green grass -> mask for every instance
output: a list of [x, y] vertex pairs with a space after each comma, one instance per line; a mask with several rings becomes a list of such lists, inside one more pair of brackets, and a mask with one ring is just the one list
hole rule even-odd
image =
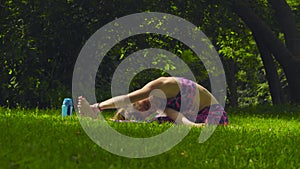
[[[201, 129], [193, 128], [187, 136], [176, 146], [169, 151], [157, 156], [141, 159], [133, 159], [117, 156], [101, 148], [92, 141], [86, 134], [82, 128], [76, 116], [68, 117], [64, 118], [60, 116], [60, 110], [32, 110], [10, 109], [0, 108], [0, 168], [10, 169], [29, 168], [47, 169], [90, 168], [201, 168], [300, 168], [300, 108], [288, 106], [273, 107], [267, 106], [233, 109], [228, 110], [230, 125], [223, 127], [219, 126], [211, 137], [205, 143], [199, 144], [198, 141]], [[161, 125], [155, 124], [109, 123], [118, 131], [129, 136], [140, 137], [149, 137], [160, 133], [171, 126], [168, 124]], [[108, 112], [104, 116], [109, 117]]]

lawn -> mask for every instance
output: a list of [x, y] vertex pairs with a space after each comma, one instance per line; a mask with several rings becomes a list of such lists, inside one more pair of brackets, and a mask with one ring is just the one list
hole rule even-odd
[[[35, 169], [33, 168], [42, 169], [94, 168], [207, 168], [300, 168], [300, 108], [289, 106], [258, 106], [254, 107], [227, 109], [230, 123], [227, 127], [219, 126], [208, 140], [200, 145], [199, 141], [200, 128], [193, 128], [187, 136], [177, 145], [170, 150], [162, 154], [148, 158], [136, 159], [128, 158], [115, 155], [103, 149], [93, 142], [87, 135], [82, 128], [76, 116], [66, 117], [60, 117], [60, 110], [29, 110], [0, 108], [0, 168], [15, 169], [24, 168]], [[110, 125], [118, 131], [129, 136], [140, 137], [149, 137], [160, 133], [169, 128], [171, 124], [165, 124], [161, 125], [154, 123], [149, 124], [123, 123], [117, 123], [109, 122]], [[105, 117], [109, 117], [112, 112], [104, 112]]]

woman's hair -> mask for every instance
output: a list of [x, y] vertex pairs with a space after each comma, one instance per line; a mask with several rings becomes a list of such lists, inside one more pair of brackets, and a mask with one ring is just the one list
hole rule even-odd
[[125, 120], [125, 109], [121, 108], [121, 110], [120, 108], [114, 116], [113, 116], [112, 120]]
[[[136, 102], [132, 104], [132, 108], [120, 108], [117, 112], [113, 117], [112, 120], [145, 120], [147, 116], [155, 112], [151, 111], [147, 111], [149, 110], [149, 103], [145, 103], [148, 101], [150, 100], [145, 100], [146, 102], [140, 102]], [[140, 111], [143, 110], [145, 111]]]

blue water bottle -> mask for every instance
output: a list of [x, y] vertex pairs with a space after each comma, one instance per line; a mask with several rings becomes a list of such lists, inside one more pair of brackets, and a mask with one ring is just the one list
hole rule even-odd
[[63, 100], [62, 109], [62, 116], [71, 116], [72, 114], [72, 107], [73, 109], [72, 104], [72, 99], [70, 98], [66, 98]]

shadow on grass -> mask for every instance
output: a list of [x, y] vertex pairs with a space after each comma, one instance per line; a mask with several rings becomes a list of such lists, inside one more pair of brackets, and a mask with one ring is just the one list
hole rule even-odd
[[246, 117], [252, 117], [271, 118], [277, 119], [294, 120], [299, 121], [300, 119], [300, 106], [286, 105], [258, 105], [254, 106], [243, 107], [231, 108], [227, 108], [226, 111], [227, 111], [229, 116]]

